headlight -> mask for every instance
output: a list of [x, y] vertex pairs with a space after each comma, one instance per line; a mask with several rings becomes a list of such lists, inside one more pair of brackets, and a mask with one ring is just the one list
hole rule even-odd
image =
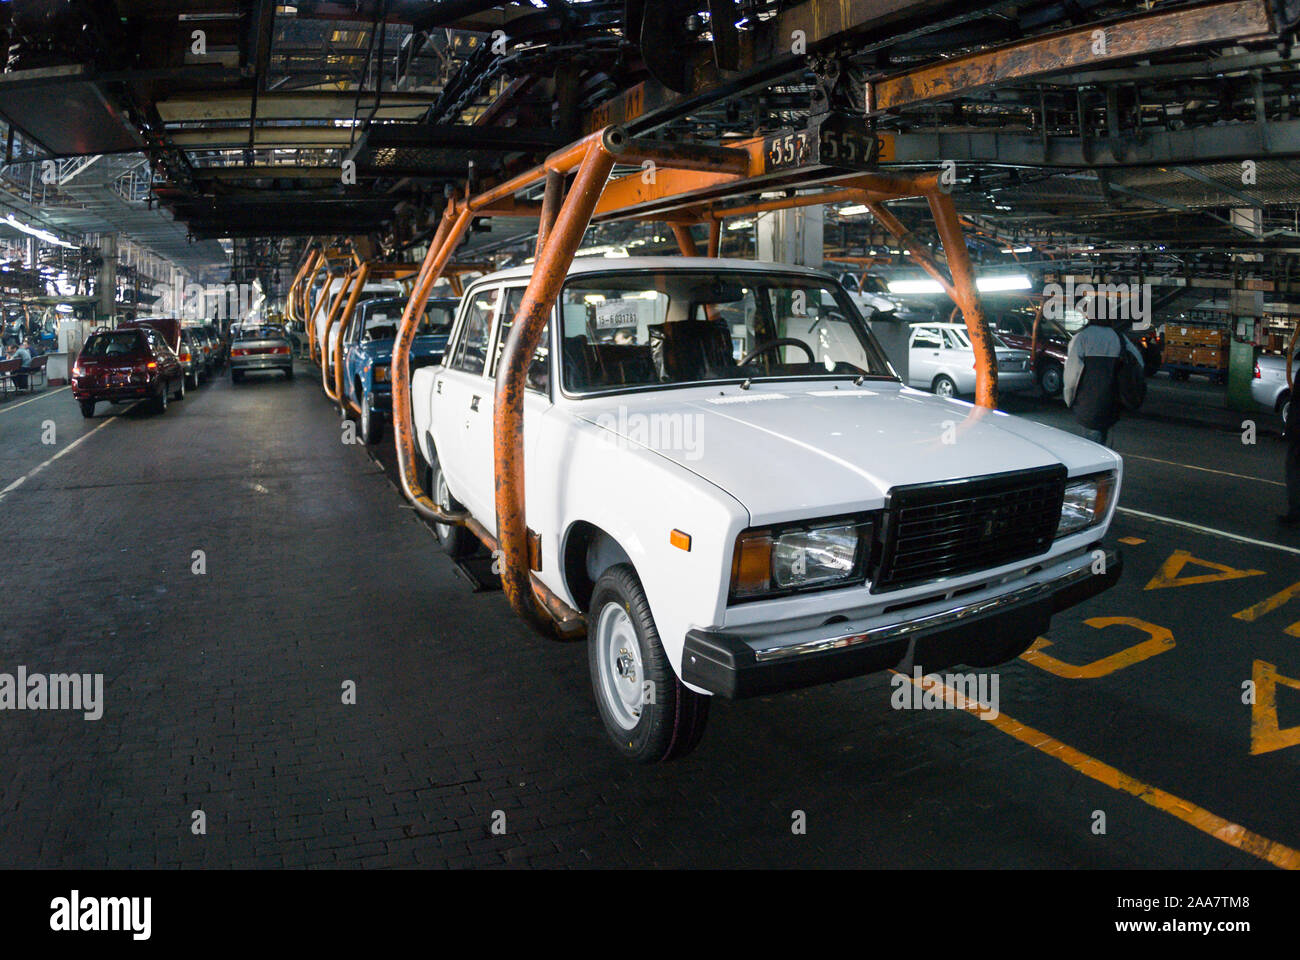
[[1115, 486], [1116, 473], [1108, 472], [1070, 481], [1066, 485], [1061, 515], [1056, 534], [1058, 538], [1079, 531], [1102, 521], [1108, 512]]
[[731, 598], [733, 602], [782, 595], [801, 590], [841, 586], [862, 581], [874, 529], [873, 520], [850, 518], [742, 532], [738, 538], [733, 559]]
[[376, 364], [373, 368], [372, 373], [372, 377], [375, 382], [385, 382], [389, 380], [390, 372], [390, 368], [386, 365], [382, 365]]

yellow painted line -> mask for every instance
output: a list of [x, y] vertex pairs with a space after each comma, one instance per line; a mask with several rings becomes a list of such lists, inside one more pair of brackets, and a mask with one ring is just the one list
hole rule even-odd
[[10, 412], [30, 403], [38, 401], [57, 394], [69, 389], [71, 387], [65, 386], [49, 391], [43, 392], [42, 394], [12, 405], [7, 405], [0, 409], [0, 414]]
[[1278, 550], [1294, 554], [1300, 555], [1300, 548], [1260, 540], [1177, 519], [1149, 513], [1130, 508], [1116, 507], [1117, 512], [1135, 516], [1229, 539], [1236, 541]]
[[1267, 479], [1250, 475], [1246, 475], [1156, 458], [1124, 453], [1122, 458], [1141, 460], [1175, 466], [1187, 469], [1210, 473], [1240, 479], [1244, 479], [1276, 486], [1285, 487], [1286, 483]]
[[[941, 681], [928, 681], [944, 691], [946, 701], [992, 725], [1004, 733], [1065, 764], [1080, 773], [1115, 790], [1127, 793], [1226, 844], [1284, 869], [1300, 871], [1300, 851], [1268, 839], [1185, 800], [1129, 775], [1050, 736], [1015, 720], [1003, 712], [990, 717], [978, 703], [962, 702], [957, 693]], [[908, 681], [917, 686], [916, 678], [908, 676]]]

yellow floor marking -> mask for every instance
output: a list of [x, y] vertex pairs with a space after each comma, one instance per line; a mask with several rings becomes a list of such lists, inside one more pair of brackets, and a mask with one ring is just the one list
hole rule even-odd
[[[1150, 590], [1236, 579], [1264, 574], [1263, 570], [1242, 570], [1214, 562], [1195, 558], [1187, 551], [1175, 550], [1143, 589]], [[1183, 567], [1189, 563], [1194, 565], [1214, 569], [1219, 573], [1179, 577]]]
[[1126, 453], [1121, 455], [1125, 459], [1134, 459], [1171, 465], [1187, 469], [1211, 473], [1241, 479], [1245, 479], [1267, 484], [1285, 487], [1285, 482], [1270, 480], [1254, 476], [1234, 473], [1161, 459]]
[[[1125, 792], [1224, 843], [1284, 869], [1300, 870], [1300, 851], [1266, 838], [1165, 791], [1139, 780], [1052, 737], [1019, 722], [1001, 711], [995, 716], [981, 716], [979, 704], [967, 704], [962, 708], [1008, 735], [1060, 761], [1080, 773], [1113, 789]], [[939, 682], [949, 703], [956, 703], [957, 692]], [[916, 680], [909, 676], [909, 681], [915, 684]]]
[[1086, 620], [1087, 625], [1099, 629], [1115, 625], [1129, 626], [1148, 633], [1148, 638], [1119, 652], [1083, 665], [1070, 664], [1040, 651], [1052, 642], [1040, 636], [1029, 649], [1020, 658], [1063, 679], [1097, 679], [1175, 648], [1175, 643], [1171, 630], [1130, 617], [1099, 617]]
[[1261, 754], [1300, 744], [1300, 725], [1283, 729], [1279, 727], [1276, 703], [1276, 686], [1280, 684], [1300, 691], [1300, 680], [1281, 675], [1273, 664], [1257, 659], [1254, 663], [1255, 700], [1251, 713], [1251, 754]]
[[[1233, 614], [1234, 618], [1252, 622], [1274, 610], [1300, 595], [1300, 581], [1252, 606]], [[1300, 620], [1286, 628], [1284, 632], [1292, 636], [1300, 636]]]
[[1144, 539], [1135, 537], [1124, 537], [1119, 539], [1119, 542], [1126, 545], [1139, 545], [1147, 542]]

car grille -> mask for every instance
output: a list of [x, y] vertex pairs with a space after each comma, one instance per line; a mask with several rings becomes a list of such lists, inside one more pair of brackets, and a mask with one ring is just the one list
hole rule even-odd
[[890, 491], [880, 563], [873, 581], [873, 591], [897, 589], [921, 582], [930, 582], [1025, 559], [1045, 552], [1052, 544], [1059, 521], [1067, 471], [1059, 466], [953, 481], [895, 487]]

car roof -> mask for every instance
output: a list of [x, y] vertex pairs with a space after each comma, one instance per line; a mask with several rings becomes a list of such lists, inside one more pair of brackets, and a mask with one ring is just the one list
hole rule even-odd
[[[765, 275], [773, 273], [796, 274], [823, 279], [832, 279], [831, 274], [824, 270], [786, 264], [742, 259], [675, 256], [613, 258], [595, 257], [575, 258], [568, 272], [569, 277], [610, 272], [665, 271], [733, 270]], [[504, 280], [525, 279], [532, 276], [535, 264], [527, 264], [486, 275], [473, 281], [473, 287]]]

